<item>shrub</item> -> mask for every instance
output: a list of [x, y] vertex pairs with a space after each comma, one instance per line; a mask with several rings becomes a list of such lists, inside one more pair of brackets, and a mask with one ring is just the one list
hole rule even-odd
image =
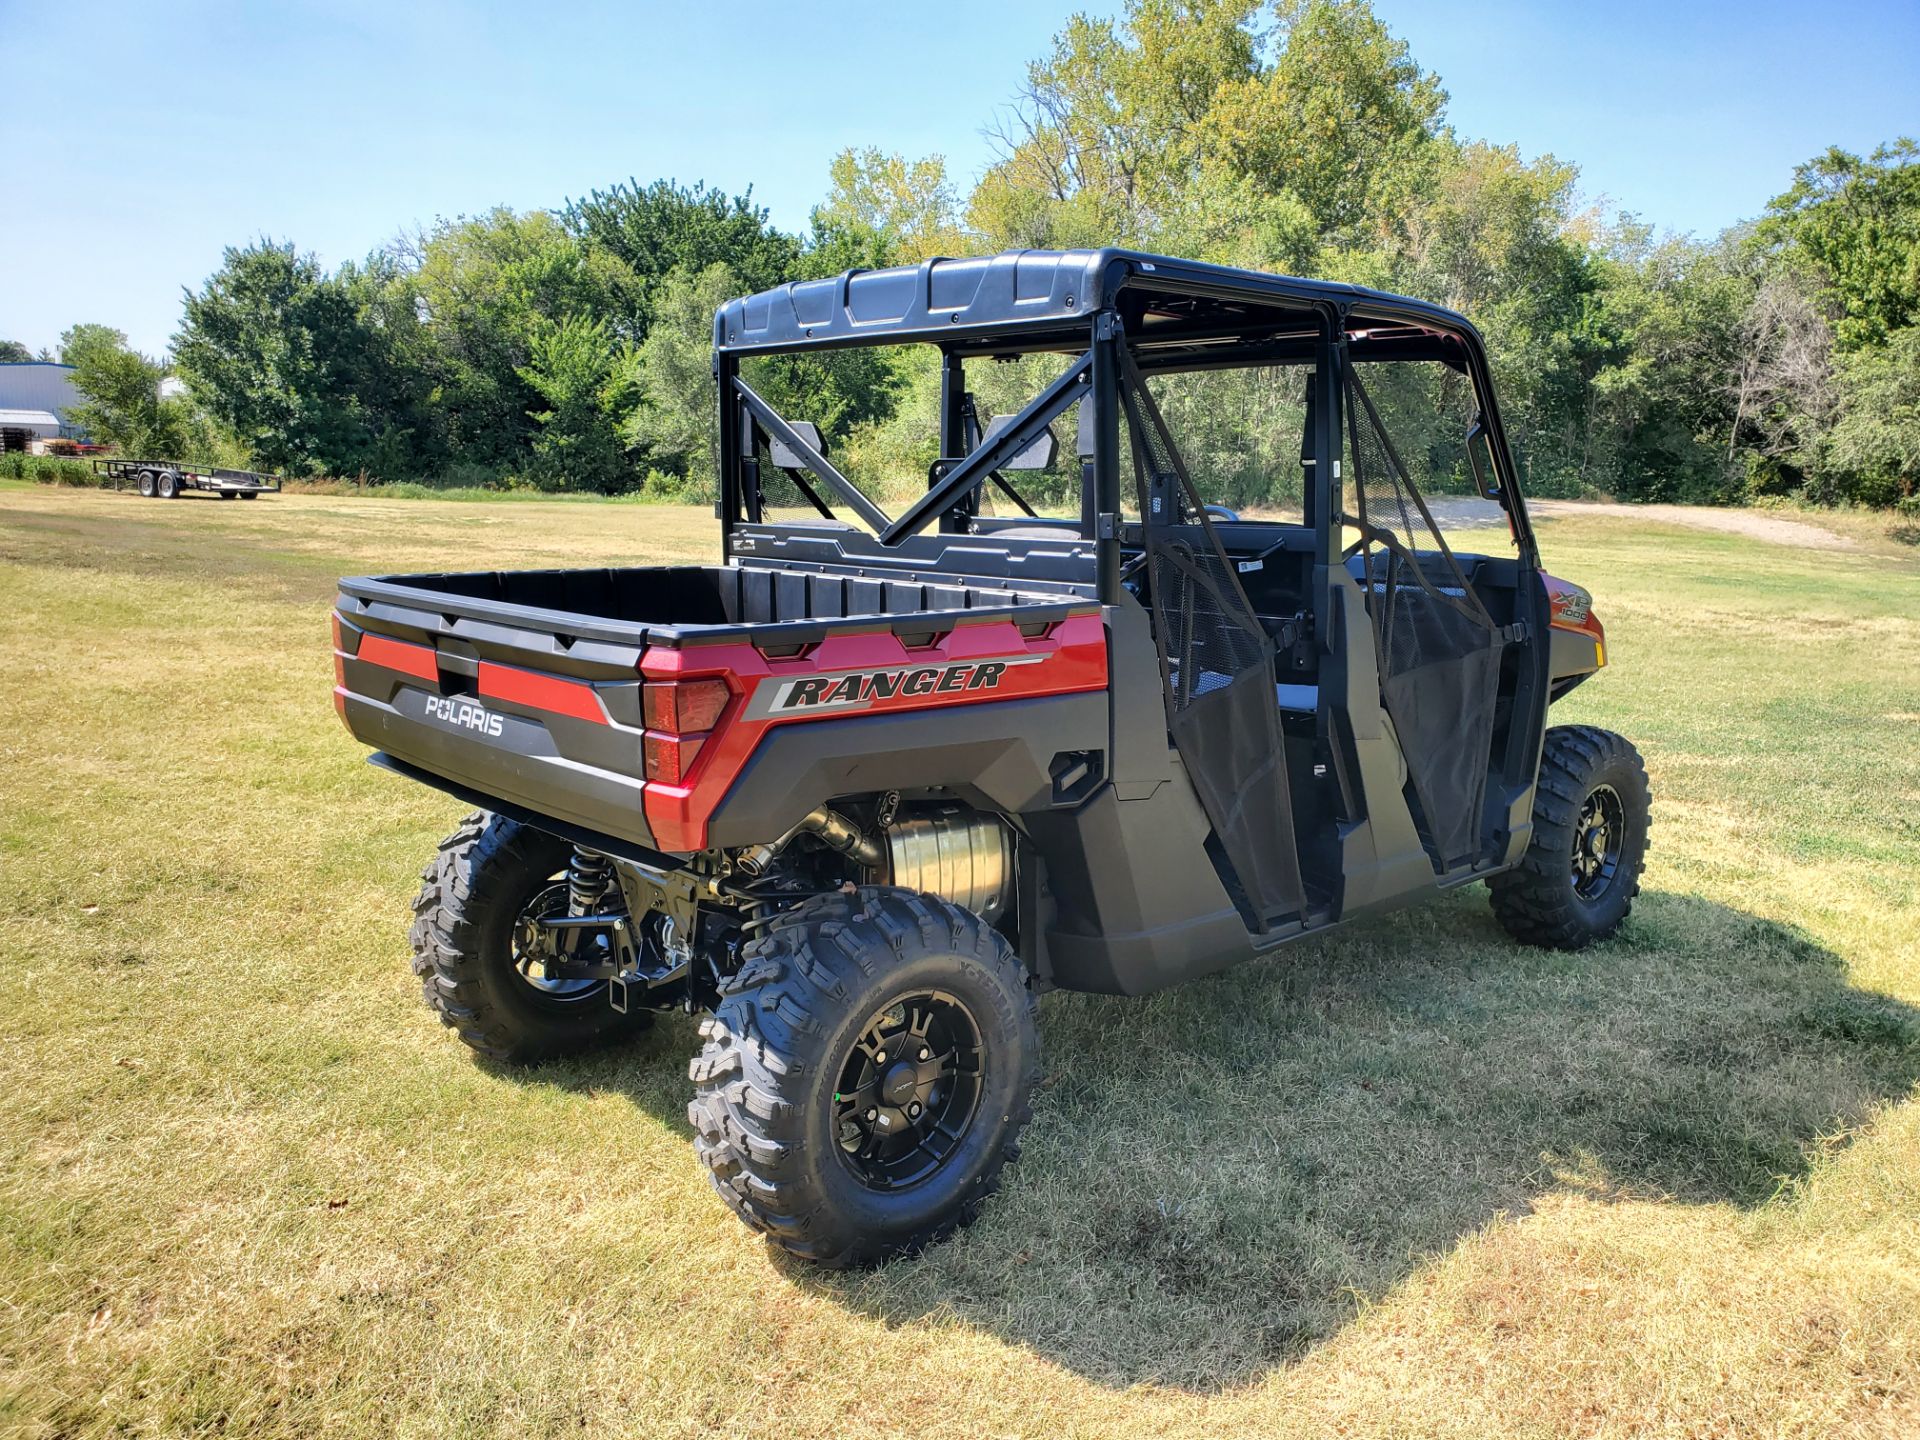
[[39, 456], [18, 452], [0, 455], [0, 478], [28, 480], [43, 484], [55, 484], [80, 487], [98, 487], [102, 481], [86, 460], [57, 456]]

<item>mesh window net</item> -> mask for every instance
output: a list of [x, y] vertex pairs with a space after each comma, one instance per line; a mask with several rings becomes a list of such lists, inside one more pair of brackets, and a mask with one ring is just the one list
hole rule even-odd
[[1161, 651], [1170, 732], [1246, 903], [1260, 928], [1301, 911], [1302, 891], [1277, 705], [1272, 640], [1254, 613], [1207, 516], [1154, 400], [1129, 359], [1123, 366], [1122, 399], [1133, 451], [1146, 550], [1146, 587]]
[[1358, 548], [1380, 670], [1382, 700], [1405, 757], [1415, 817], [1436, 869], [1443, 871], [1478, 857], [1501, 654], [1501, 631], [1477, 597], [1392, 444], [1354, 366], [1349, 368], [1347, 415], [1351, 470], [1344, 487], [1342, 523], [1359, 532]]

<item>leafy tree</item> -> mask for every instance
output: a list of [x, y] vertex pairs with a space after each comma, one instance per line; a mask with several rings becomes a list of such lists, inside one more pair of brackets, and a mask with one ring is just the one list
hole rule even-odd
[[529, 337], [530, 361], [518, 373], [547, 406], [531, 415], [539, 427], [533, 439], [531, 474], [544, 488], [618, 491], [630, 478], [618, 427], [631, 402], [633, 369], [630, 357], [613, 342], [608, 321], [572, 314], [535, 329]]
[[115, 327], [96, 323], [81, 323], [68, 328], [61, 336], [59, 349], [60, 363], [78, 367], [86, 363], [89, 359], [127, 350], [129, 346], [125, 333]]
[[1592, 284], [1575, 337], [1580, 356], [1571, 394], [1580, 411], [1566, 433], [1579, 466], [1572, 476], [1578, 487], [1605, 491], [1627, 500], [1722, 501], [1739, 498], [1739, 467], [1728, 462], [1726, 440], [1733, 416], [1725, 379], [1738, 361], [1740, 319], [1752, 293], [1740, 246], [1704, 247], [1685, 240], [1653, 241], [1647, 228], [1628, 222], [1592, 256]]
[[621, 336], [637, 343], [647, 335], [660, 291], [674, 270], [698, 273], [717, 263], [727, 265], [748, 292], [794, 278], [801, 262], [801, 242], [769, 225], [767, 210], [752, 203], [751, 193], [730, 197], [699, 182], [689, 189], [669, 179], [644, 185], [632, 180], [569, 202], [559, 216], [569, 232], [590, 248], [620, 262], [610, 318]]
[[1875, 505], [1890, 505], [1920, 494], [1920, 326], [1909, 326], [1893, 332], [1885, 345], [1864, 349], [1841, 359], [1839, 378], [1839, 415], [1826, 439], [1811, 498], [1824, 501], [1848, 499]]
[[652, 328], [637, 352], [636, 377], [639, 402], [628, 423], [626, 436], [631, 444], [645, 451], [658, 470], [694, 498], [714, 498], [717, 481], [717, 440], [711, 366], [713, 315], [720, 305], [742, 291], [740, 279], [725, 264], [713, 263], [697, 271], [679, 269], [668, 274], [658, 293]]
[[1810, 266], [1839, 316], [1834, 331], [1843, 351], [1886, 342], [1893, 332], [1920, 321], [1920, 163], [1920, 146], [1908, 138], [1877, 148], [1867, 160], [1835, 147], [1796, 168], [1794, 186], [1770, 203], [1762, 237], [1777, 244], [1785, 261]]
[[829, 196], [812, 211], [808, 266], [817, 274], [830, 274], [853, 268], [917, 262], [934, 256], [967, 254], [972, 247], [960, 228], [957, 201], [947, 175], [944, 157], [935, 155], [914, 162], [871, 148], [841, 151], [831, 163]]
[[[408, 238], [400, 247], [401, 274], [389, 281], [396, 313], [411, 309], [422, 328], [415, 364], [431, 372], [449, 450], [463, 461], [504, 471], [524, 462], [537, 430], [532, 415], [546, 402], [526, 371], [538, 367], [534, 344], [552, 344], [553, 331], [571, 318], [612, 317], [627, 278], [617, 260], [584, 247], [548, 212], [517, 213], [501, 207], [482, 216], [442, 222], [431, 231]], [[404, 315], [396, 315], [395, 333], [405, 331]]]
[[[717, 475], [715, 404], [711, 365], [713, 315], [720, 304], [742, 292], [741, 279], [721, 264], [697, 272], [677, 271], [662, 286], [653, 329], [637, 351], [638, 405], [627, 430], [628, 441], [646, 452], [652, 464], [694, 498], [712, 499]], [[900, 384], [901, 356], [882, 347], [807, 355], [757, 357], [746, 366], [748, 382], [785, 417], [815, 423], [831, 448], [844, 442], [855, 429], [890, 415]]]
[[1436, 159], [1437, 128], [1447, 99], [1435, 76], [1419, 69], [1404, 43], [1392, 35], [1363, 0], [1279, 0], [1274, 9], [1281, 42], [1273, 65], [1225, 84], [1201, 123], [1205, 144], [1272, 193], [1291, 192], [1315, 215], [1326, 233], [1388, 239], [1405, 205], [1418, 194]]
[[181, 374], [201, 404], [270, 468], [304, 472], [403, 474], [412, 464], [406, 424], [378, 403], [398, 382], [387, 371], [392, 356], [363, 322], [351, 277], [328, 277], [312, 256], [298, 254], [292, 245], [263, 240], [244, 248], [226, 250], [222, 266], [198, 293], [188, 292], [174, 354]]
[[1197, 132], [1223, 87], [1258, 74], [1253, 0], [1134, 0], [1121, 23], [1078, 15], [1055, 37], [1052, 54], [1030, 66], [1022, 100], [993, 129], [1004, 156], [979, 183], [968, 205], [969, 226], [999, 245], [1089, 245], [1148, 242], [1164, 214], [1177, 205], [1204, 158]]
[[34, 354], [25, 344], [11, 340], [0, 340], [0, 363], [26, 363], [34, 360]]
[[73, 423], [96, 440], [132, 457], [179, 458], [184, 454], [190, 423], [190, 407], [179, 399], [161, 399], [160, 384], [167, 374], [163, 365], [129, 348], [122, 332], [103, 325], [73, 326], [62, 337], [63, 362], [75, 365], [74, 385], [86, 400], [69, 415]]

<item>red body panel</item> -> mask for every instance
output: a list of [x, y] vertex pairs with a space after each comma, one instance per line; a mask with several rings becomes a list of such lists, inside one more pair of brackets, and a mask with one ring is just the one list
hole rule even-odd
[[[891, 631], [829, 636], [800, 658], [772, 660], [749, 643], [649, 649], [641, 660], [641, 673], [650, 681], [716, 676], [725, 677], [735, 696], [699, 752], [684, 783], [646, 785], [646, 819], [660, 849], [694, 852], [705, 847], [707, 822], [770, 727], [774, 725], [1105, 689], [1108, 682], [1106, 635], [1098, 615], [1072, 616], [1035, 637], [1025, 637], [1008, 619], [960, 625], [928, 646], [909, 648]], [[903, 677], [889, 692], [809, 711], [768, 713], [768, 701], [787, 681], [819, 677], [857, 677], [876, 673]], [[967, 674], [998, 662], [1007, 662], [990, 687], [909, 688], [914, 676]]]
[[435, 652], [429, 647], [395, 640], [375, 634], [363, 633], [356, 655], [359, 659], [438, 685], [438, 670]]
[[478, 667], [478, 692], [481, 697], [505, 700], [531, 708], [566, 715], [603, 725], [611, 723], [605, 706], [590, 684], [483, 660]]
[[1577, 636], [1591, 644], [1591, 664], [1586, 663], [1587, 653], [1583, 646], [1570, 649], [1567, 645], [1555, 644], [1556, 659], [1573, 666], [1571, 674], [1589, 674], [1607, 665], [1604, 628], [1591, 608], [1591, 595], [1581, 586], [1558, 578], [1543, 570], [1540, 574], [1548, 595], [1551, 629], [1570, 636]]

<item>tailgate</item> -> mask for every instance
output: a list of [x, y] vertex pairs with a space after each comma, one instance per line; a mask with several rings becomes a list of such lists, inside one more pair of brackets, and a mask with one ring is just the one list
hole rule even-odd
[[342, 591], [334, 616], [335, 706], [353, 736], [381, 752], [475, 792], [646, 846], [653, 845], [644, 810], [641, 644], [566, 636], [539, 625], [516, 626], [452, 615]]

